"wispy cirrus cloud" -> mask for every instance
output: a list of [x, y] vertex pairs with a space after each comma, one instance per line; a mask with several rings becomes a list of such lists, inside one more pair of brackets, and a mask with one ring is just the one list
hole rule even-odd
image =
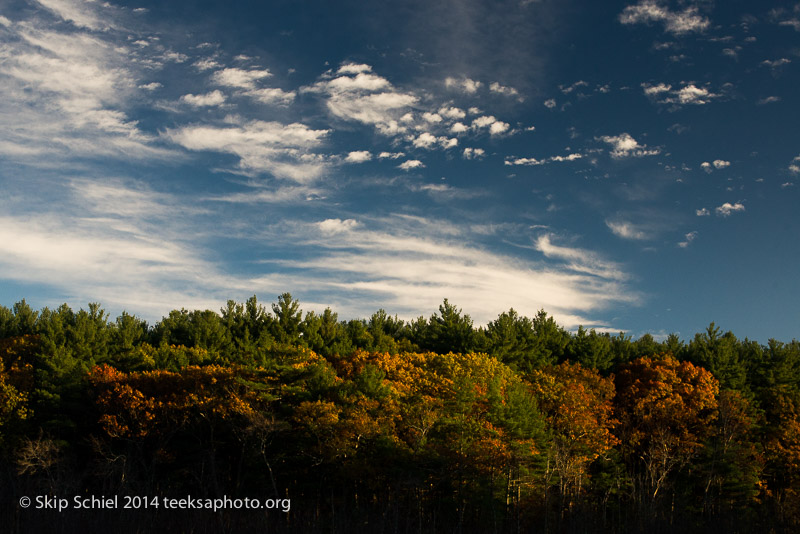
[[[61, 200], [50, 208], [40, 205], [35, 214], [27, 208], [36, 198], [0, 203], [0, 271], [5, 279], [23, 283], [46, 283], [58, 297], [56, 304], [68, 298], [74, 305], [96, 300], [115, 309], [141, 314], [150, 319], [159, 317], [177, 305], [198, 308], [216, 308], [230, 293], [246, 294], [247, 279], [224, 273], [223, 268], [204, 255], [206, 249], [198, 246], [197, 228], [207, 213], [180, 197], [154, 191], [143, 183], [104, 177], [50, 183], [50, 188]], [[273, 289], [265, 279], [259, 283], [265, 289]]]
[[112, 22], [100, 14], [99, 10], [111, 7], [94, 5], [90, 2], [76, 0], [36, 0], [36, 2], [66, 21], [72, 22], [77, 26], [93, 30], [105, 30], [113, 26]]
[[323, 172], [327, 165], [325, 156], [315, 152], [328, 134], [330, 130], [316, 130], [300, 123], [283, 124], [273, 121], [247, 120], [237, 116], [228, 116], [223, 124], [195, 124], [167, 130], [164, 135], [173, 142], [189, 150], [196, 151], [211, 151], [231, 154], [239, 157], [238, 170], [248, 173], [267, 173], [276, 177], [306, 183], [317, 179]]
[[[636, 303], [640, 297], [626, 288], [624, 282], [627, 276], [619, 265], [601, 259], [596, 253], [554, 244], [551, 235], [539, 237], [533, 248], [542, 254], [542, 261], [525, 262], [463, 244], [465, 231], [434, 220], [393, 216], [388, 218], [366, 221], [348, 220], [328, 220], [306, 227], [300, 226], [292, 239], [321, 249], [316, 258], [290, 263], [299, 276], [309, 276], [321, 270], [338, 273], [334, 280], [317, 280], [317, 284], [327, 285], [325, 291], [346, 293], [353, 302], [366, 299], [386, 304], [403, 316], [414, 317], [422, 310], [434, 309], [445, 298], [457, 303], [480, 324], [491, 320], [510, 306], [524, 314], [533, 315], [542, 307], [550, 311], [563, 326], [575, 327], [579, 324], [599, 324], [587, 315], [614, 302]], [[323, 238], [315, 237], [323, 227], [328, 230]]]
[[757, 100], [756, 103], [758, 105], [763, 105], [775, 103], [782, 101], [781, 97], [772, 95], [774, 96], [768, 96]]
[[560, 245], [553, 243], [554, 236], [550, 234], [542, 234], [535, 242], [535, 248], [541, 252], [548, 258], [568, 261], [569, 270], [577, 271], [612, 280], [627, 280], [629, 277], [620, 264], [603, 259], [596, 253], [588, 250]]
[[646, 240], [651, 237], [650, 233], [639, 226], [629, 221], [616, 219], [618, 220], [606, 220], [605, 222], [607, 227], [611, 230], [613, 234], [621, 238], [631, 240]]
[[85, 29], [109, 29], [112, 25], [100, 24], [100, 14], [88, 15], [104, 7], [87, 3], [53, 1], [47, 5], [63, 16], [80, 21], [77, 28], [51, 24], [38, 18], [12, 25], [5, 30], [12, 36], [0, 50], [0, 80], [4, 88], [4, 97], [0, 102], [0, 153], [15, 160], [38, 166], [56, 165], [68, 159], [108, 157], [123, 159], [156, 159], [174, 156], [175, 152], [166, 148], [157, 136], [142, 130], [137, 121], [130, 118], [129, 107], [141, 93], [149, 93], [150, 86], [145, 83], [135, 50], [119, 43], [120, 37], [114, 31], [90, 32]]

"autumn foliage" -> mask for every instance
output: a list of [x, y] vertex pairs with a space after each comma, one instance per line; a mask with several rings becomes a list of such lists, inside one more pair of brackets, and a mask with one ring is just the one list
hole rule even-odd
[[[292, 498], [298, 504], [289, 515], [226, 512], [215, 516], [155, 516], [144, 510], [127, 516], [126, 522], [113, 515], [95, 516], [121, 532], [145, 531], [154, 524], [177, 531], [224, 532], [263, 530], [278, 532], [362, 531], [446, 532], [704, 532], [711, 524], [735, 533], [761, 529], [787, 533], [800, 526], [800, 346], [773, 342], [765, 347], [721, 333], [713, 325], [687, 345], [673, 336], [661, 342], [588, 332], [567, 333], [543, 312], [531, 321], [510, 310], [483, 330], [447, 301], [434, 316], [405, 323], [381, 310], [366, 321], [340, 321], [334, 312], [303, 315], [296, 301], [284, 293], [270, 313], [253, 298], [243, 305], [231, 302], [221, 313], [175, 311], [153, 327], [126, 313], [112, 324], [98, 306], [76, 313], [65, 306], [39, 313], [21, 304], [0, 313], [0, 457], [9, 481], [5, 495], [94, 493]], [[33, 531], [51, 521], [72, 532], [65, 515], [25, 523]]]

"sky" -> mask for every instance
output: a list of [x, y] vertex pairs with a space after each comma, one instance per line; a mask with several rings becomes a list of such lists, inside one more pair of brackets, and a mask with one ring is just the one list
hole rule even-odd
[[113, 318], [124, 310], [154, 322], [175, 308], [219, 310], [229, 298], [241, 302], [255, 294], [266, 305], [289, 291], [306, 311], [332, 308], [343, 319], [368, 317], [380, 308], [406, 319], [433, 314], [445, 297], [482, 326], [510, 308], [532, 317], [542, 308], [570, 331], [581, 325], [601, 331], [689, 339], [712, 323], [744, 339], [789, 341], [800, 337], [800, 101], [800, 4], [745, 1], [409, 0], [364, 1], [342, 0], [111, 2], [76, 0], [0, 0], [0, 303], [8, 307], [24, 298], [35, 308], [100, 302]]

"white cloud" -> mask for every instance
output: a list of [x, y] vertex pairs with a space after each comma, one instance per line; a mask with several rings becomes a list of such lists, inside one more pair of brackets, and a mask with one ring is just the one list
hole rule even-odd
[[479, 159], [485, 156], [485, 151], [481, 148], [476, 148], [466, 147], [463, 152], [463, 159]]
[[551, 99], [553, 98], [544, 101], [545, 108], [546, 107], [550, 109], [551, 109], [555, 108], [557, 104], [555, 99]]
[[710, 214], [709, 210], [705, 208], [700, 208], [702, 209], [697, 209], [695, 212], [697, 216], [709, 216]]
[[535, 166], [553, 162], [569, 162], [584, 158], [583, 155], [579, 153], [572, 153], [565, 156], [558, 155], [542, 159], [530, 158], [507, 158], [505, 161], [505, 165]]
[[285, 185], [281, 184], [279, 187], [267, 188], [259, 186], [244, 192], [228, 193], [221, 195], [209, 197], [203, 200], [232, 204], [278, 204], [283, 206], [295, 204], [300, 204], [312, 201], [324, 200], [326, 193], [322, 189], [311, 187], [304, 185]]
[[431, 183], [418, 185], [414, 184], [409, 184], [409, 190], [416, 192], [423, 192], [428, 194], [436, 200], [449, 201], [456, 199], [468, 199], [477, 197], [483, 195], [482, 191], [468, 190], [453, 187], [443, 183], [432, 184]]
[[445, 86], [448, 88], [460, 90], [468, 94], [474, 94], [482, 85], [482, 83], [465, 77], [460, 79], [450, 77], [445, 78]]
[[422, 116], [424, 121], [433, 124], [439, 123], [443, 120], [442, 116], [436, 113], [425, 112]]
[[370, 65], [364, 64], [347, 63], [342, 65], [337, 71], [337, 74], [342, 75], [353, 75], [351, 74], [359, 75], [357, 74], [372, 72], [372, 68]]
[[274, 104], [289, 105], [295, 98], [297, 94], [293, 91], [284, 91], [279, 88], [262, 88], [247, 91], [245, 94], [254, 98], [260, 102], [267, 104]]
[[394, 152], [396, 153], [389, 152], [383, 151], [385, 152], [381, 152], [378, 156], [379, 159], [398, 159], [406, 155], [402, 152]]
[[458, 146], [458, 138], [449, 138], [442, 136], [439, 140], [441, 147], [446, 150]]
[[689, 105], [702, 105], [710, 103], [711, 101], [722, 97], [723, 95], [719, 93], [714, 93], [705, 87], [699, 87], [692, 83], [688, 83], [679, 89], [672, 89], [671, 85], [661, 83], [656, 85], [642, 84], [644, 94], [656, 102], [664, 104], [672, 104], [676, 106]]
[[335, 78], [325, 77], [315, 84], [302, 88], [302, 92], [322, 94], [327, 98], [327, 107], [330, 113], [336, 117], [374, 126], [379, 133], [389, 136], [394, 136], [406, 132], [407, 128], [402, 123], [404, 115], [408, 114], [409, 108], [419, 100], [414, 94], [400, 92], [394, 89], [388, 80], [377, 75], [369, 73], [368, 66], [349, 67], [345, 65], [343, 74]]
[[399, 168], [406, 171], [417, 168], [424, 168], [425, 166], [423, 162], [419, 160], [409, 160], [400, 164], [398, 167]]
[[731, 213], [739, 211], [745, 211], [745, 206], [738, 202], [732, 204], [727, 202], [722, 205], [716, 208], [715, 209], [716, 215], [726, 217], [730, 215]]
[[552, 156], [548, 161], [558, 162], [573, 161], [583, 158], [582, 154], [577, 153], [573, 153], [566, 156]]
[[569, 86], [559, 86], [563, 94], [569, 94], [578, 89], [582, 87], [588, 86], [588, 82], [581, 80], [576, 82]]
[[681, 248], [687, 248], [691, 242], [695, 240], [698, 234], [698, 232], [697, 231], [693, 231], [686, 234], [685, 235], [685, 240], [677, 244]]
[[361, 72], [357, 74], [353, 77], [349, 76], [342, 76], [332, 79], [327, 82], [327, 87], [336, 91], [343, 92], [352, 92], [363, 91], [372, 92], [390, 88], [391, 84], [388, 80], [380, 76], [374, 74]]
[[11, 20], [4, 16], [0, 15], [0, 25], [7, 27], [10, 27], [12, 24]]
[[152, 82], [150, 83], [144, 84], [137, 86], [141, 89], [143, 89], [149, 91], [154, 91], [164, 86], [161, 83], [157, 82]]
[[635, 240], [645, 240], [650, 238], [649, 234], [632, 223], [627, 221], [618, 220], [614, 221], [610, 220], [606, 220], [605, 222], [608, 228], [616, 235], [624, 239]]
[[325, 160], [311, 151], [322, 143], [329, 130], [313, 130], [300, 123], [285, 124], [263, 121], [243, 121], [236, 117], [229, 117], [227, 126], [191, 125], [167, 131], [165, 135], [170, 140], [190, 150], [199, 151], [213, 151], [233, 154], [240, 158], [239, 168], [245, 172], [269, 173], [278, 178], [286, 178], [299, 182], [307, 182], [318, 178], [326, 168]]
[[465, 118], [466, 114], [462, 109], [455, 107], [446, 107], [446, 106], [439, 109], [438, 114], [443, 117], [450, 119], [457, 120]]
[[492, 82], [490, 85], [490, 91], [496, 93], [506, 96], [518, 96], [519, 94], [518, 90], [514, 88], [501, 85], [497, 82]]
[[493, 116], [482, 116], [472, 120], [472, 128], [477, 129], [489, 128], [490, 135], [494, 136], [505, 133], [510, 129], [510, 125], [497, 119]]
[[691, 6], [680, 12], [671, 11], [654, 0], [641, 0], [638, 4], [626, 7], [618, 18], [622, 24], [629, 24], [659, 22], [663, 23], [665, 31], [677, 35], [693, 32], [703, 32], [710, 24], [710, 20], [698, 14], [697, 6]]
[[711, 173], [714, 169], [719, 170], [729, 167], [731, 165], [730, 161], [718, 159], [710, 163], [706, 161], [701, 163], [701, 168], [707, 173]]
[[424, 132], [414, 139], [412, 143], [414, 147], [420, 148], [429, 149], [436, 145], [438, 140], [437, 137], [427, 132]]
[[711, 93], [706, 89], [697, 87], [691, 83], [679, 90], [677, 96], [678, 102], [682, 104], [691, 104], [695, 105], [706, 104], [712, 99], [718, 97], [719, 95]]
[[218, 68], [222, 66], [219, 62], [212, 58], [207, 58], [198, 60], [191, 65], [200, 71], [204, 71]]
[[786, 182], [782, 184], [781, 183], [781, 188], [785, 188], [794, 187], [795, 184], [792, 182]]
[[762, 98], [757, 101], [757, 105], [763, 105], [780, 102], [781, 101], [781, 97], [777, 96], [768, 96], [763, 98]]
[[515, 165], [532, 166], [541, 165], [547, 162], [546, 158], [541, 160], [534, 158], [514, 158], [512, 159], [506, 159], [504, 163], [506, 165]]
[[774, 60], [764, 60], [761, 64], [770, 68], [775, 68], [791, 63], [791, 60], [787, 58], [781, 58]]
[[738, 59], [738, 52], [741, 51], [741, 46], [736, 46], [738, 47], [730, 48], [726, 48], [722, 50], [722, 54], [731, 57], [735, 59]]
[[451, 126], [450, 131], [452, 133], [456, 134], [463, 133], [469, 131], [469, 127], [464, 124], [460, 122], [456, 122]]
[[178, 52], [172, 51], [167, 51], [162, 54], [161, 58], [165, 61], [169, 61], [179, 63], [185, 62], [189, 59], [187, 55]]
[[196, 95], [188, 94], [181, 96], [180, 100], [192, 106], [198, 107], [217, 106], [225, 102], [226, 99], [222, 91], [216, 90], [203, 95]]
[[509, 130], [510, 126], [509, 124], [501, 121], [496, 121], [489, 126], [490, 135], [499, 135], [505, 133]]
[[642, 84], [645, 95], [649, 96], [658, 95], [669, 92], [673, 86], [663, 83], [656, 84], [658, 85]]
[[352, 219], [340, 220], [342, 219], [327, 219], [316, 224], [317, 227], [324, 233], [329, 235], [334, 234], [338, 234], [352, 231], [360, 225], [356, 220]]
[[244, 89], [255, 89], [255, 82], [262, 79], [272, 76], [271, 72], [266, 69], [261, 70], [255, 69], [251, 70], [247, 70], [236, 68], [225, 68], [214, 73], [212, 79], [216, 84]]
[[640, 157], [660, 154], [661, 150], [658, 148], [649, 148], [645, 145], [640, 145], [629, 133], [623, 133], [617, 136], [603, 136], [596, 138], [613, 146], [610, 154], [613, 158], [618, 159], [629, 157]]
[[489, 126], [493, 124], [496, 120], [494, 116], [482, 116], [473, 120], [472, 124], [473, 128], [484, 128]]
[[345, 159], [346, 162], [353, 163], [361, 163], [372, 160], [372, 154], [368, 151], [350, 151]]

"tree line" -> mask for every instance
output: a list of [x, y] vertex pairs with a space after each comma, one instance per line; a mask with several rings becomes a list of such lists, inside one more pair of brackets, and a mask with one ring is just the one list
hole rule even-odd
[[[175, 310], [154, 325], [124, 312], [112, 322], [98, 303], [74, 312], [68, 305], [35, 311], [24, 300], [0, 311], [0, 446], [2, 511], [12, 532], [69, 532], [112, 527], [119, 532], [174, 528], [181, 532], [235, 532], [260, 528], [278, 532], [710, 532], [791, 532], [800, 529], [800, 343], [770, 340], [765, 346], [712, 325], [686, 342], [674, 334], [661, 341], [580, 329], [570, 334], [542, 310], [532, 319], [510, 310], [478, 329], [467, 314], [446, 300], [434, 314], [407, 322], [380, 310], [367, 319], [341, 320], [334, 311], [304, 312], [288, 292], [267, 308], [255, 296], [240, 304], [230, 300], [219, 312]], [[27, 495], [113, 495], [274, 498], [292, 500], [291, 511], [67, 510], [63, 512], [19, 509], [18, 498]]]

